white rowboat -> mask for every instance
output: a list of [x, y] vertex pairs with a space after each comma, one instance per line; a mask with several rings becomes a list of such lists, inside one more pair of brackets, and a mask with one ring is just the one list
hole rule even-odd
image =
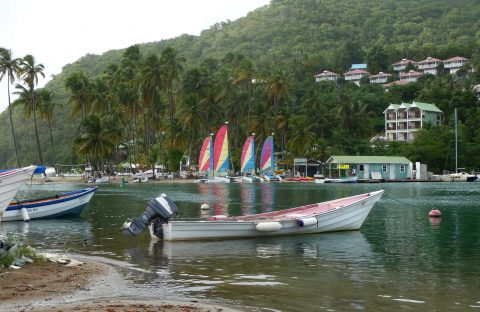
[[149, 226], [151, 237], [155, 239], [163, 239], [169, 241], [194, 240], [224, 239], [304, 234], [336, 231], [357, 230], [361, 227], [375, 203], [383, 196], [384, 190], [372, 192], [358, 195], [284, 210], [252, 215], [230, 217], [222, 216], [211, 217], [204, 221], [169, 221], [163, 224], [153, 223]]
[[97, 186], [70, 192], [47, 198], [20, 202], [9, 205], [3, 215], [3, 221], [27, 221], [31, 219], [42, 219], [60, 217], [71, 215], [78, 215], [81, 213], [88, 203], [97, 189]]
[[25, 168], [7, 170], [0, 173], [0, 221], [2, 220], [2, 216], [4, 212], [17, 193], [20, 188], [24, 183], [26, 181], [31, 178], [37, 166], [23, 167]]

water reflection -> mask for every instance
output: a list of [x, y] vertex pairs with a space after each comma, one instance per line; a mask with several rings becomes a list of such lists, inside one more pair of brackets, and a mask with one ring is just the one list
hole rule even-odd
[[273, 210], [275, 205], [275, 189], [273, 185], [269, 183], [263, 183], [261, 188], [262, 194], [261, 198], [262, 198], [261, 208], [261, 212], [269, 212]]
[[243, 183], [240, 185], [241, 191], [241, 210], [244, 215], [253, 214], [255, 213], [255, 206], [256, 198], [255, 185], [254, 185], [250, 183]]
[[34, 247], [41, 247], [49, 249], [56, 249], [65, 247], [71, 242], [82, 242], [87, 238], [92, 237], [92, 227], [90, 223], [78, 217], [79, 218], [74, 218], [50, 220], [34, 220], [30, 222], [17, 221], [13, 222], [0, 222], [0, 232], [12, 234], [23, 239], [31, 239], [35, 238]]

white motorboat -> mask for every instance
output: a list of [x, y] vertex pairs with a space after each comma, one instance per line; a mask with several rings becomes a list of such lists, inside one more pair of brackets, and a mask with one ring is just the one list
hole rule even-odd
[[[349, 177], [333, 178], [326, 178], [324, 179], [324, 183], [357, 183], [358, 179], [358, 177], [356, 176], [347, 176]], [[320, 181], [319, 183], [321, 183]]]
[[14, 198], [20, 188], [24, 183], [26, 181], [31, 178], [37, 166], [30, 166], [27, 167], [16, 169], [7, 170], [0, 172], [0, 222], [4, 212], [10, 203]]
[[383, 196], [384, 190], [376, 191], [329, 201], [283, 210], [252, 215], [226, 217], [228, 216], [215, 216], [199, 221], [181, 221], [171, 220], [178, 210], [174, 203], [164, 194], [159, 198], [151, 200], [144, 215], [124, 224], [123, 230], [133, 235], [137, 235], [148, 226], [153, 239], [163, 239], [169, 241], [194, 240], [224, 239], [304, 234], [335, 231], [356, 230], [360, 228], [374, 205]]
[[464, 182], [472, 182], [476, 180], [477, 180], [477, 176], [473, 174], [469, 174], [465, 172], [460, 172], [458, 173], [453, 173], [449, 175], [450, 178], [452, 182], [457, 182], [455, 181]]

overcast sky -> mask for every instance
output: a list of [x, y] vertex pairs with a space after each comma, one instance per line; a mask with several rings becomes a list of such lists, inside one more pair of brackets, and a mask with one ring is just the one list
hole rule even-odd
[[[133, 44], [150, 42], [176, 37], [184, 33], [196, 35], [217, 22], [236, 19], [259, 7], [268, 4], [270, 0], [71, 0], [0, 0], [0, 46], [11, 50], [14, 58], [32, 54], [38, 63], [45, 65], [45, 79], [40, 79], [38, 87], [42, 86], [50, 80], [51, 75], [60, 73], [63, 66], [74, 62], [87, 53], [100, 54], [109, 50], [125, 48]], [[8, 106], [6, 78], [0, 82], [0, 113]]]

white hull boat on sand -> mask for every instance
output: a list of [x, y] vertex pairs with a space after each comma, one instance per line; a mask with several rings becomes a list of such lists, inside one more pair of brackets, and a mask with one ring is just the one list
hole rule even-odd
[[18, 169], [13, 169], [0, 172], [0, 222], [4, 212], [10, 203], [14, 198], [20, 188], [27, 180], [31, 178], [37, 166], [31, 166]]
[[307, 234], [337, 231], [358, 230], [362, 225], [374, 205], [383, 195], [384, 190], [377, 191], [309, 205], [277, 211], [252, 215], [226, 217], [228, 216], [213, 216], [204, 221], [174, 221], [170, 220], [178, 211], [174, 203], [164, 194], [160, 197], [150, 201], [149, 205], [143, 215], [124, 225], [123, 230], [132, 235], [137, 235], [148, 227], [152, 238], [170, 241], [225, 239]]

